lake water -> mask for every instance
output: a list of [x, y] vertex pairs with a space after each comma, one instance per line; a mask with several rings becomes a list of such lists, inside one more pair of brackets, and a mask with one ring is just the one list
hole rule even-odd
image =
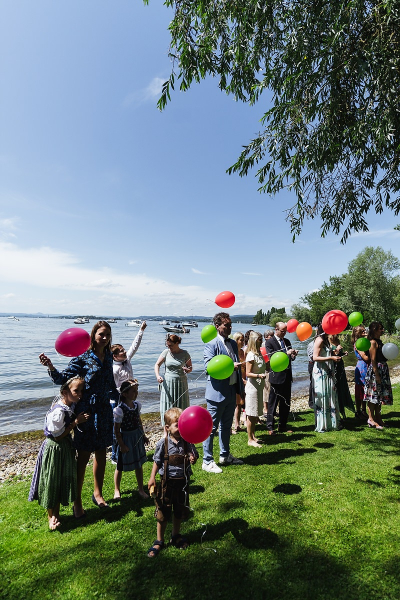
[[[77, 326], [70, 320], [59, 318], [21, 318], [19, 322], [0, 316], [1, 343], [0, 368], [0, 435], [38, 429], [42, 428], [45, 414], [59, 388], [53, 384], [47, 373], [47, 369], [39, 363], [38, 356], [42, 351], [49, 356], [57, 369], [61, 370], [66, 367], [70, 359], [58, 355], [54, 348], [54, 343], [59, 334], [66, 329]], [[140, 383], [139, 398], [143, 405], [143, 412], [157, 412], [159, 407], [159, 394], [154, 372], [154, 365], [159, 355], [165, 347], [165, 331], [159, 322], [149, 321], [140, 348], [133, 358], [133, 370]], [[187, 350], [192, 357], [193, 371], [189, 376], [189, 393], [192, 404], [203, 404], [206, 379], [203, 363], [203, 343], [200, 337], [201, 330], [205, 323], [199, 323], [199, 328], [191, 328], [190, 334], [183, 335], [181, 347]], [[299, 354], [293, 365], [294, 380], [293, 391], [299, 393], [308, 390], [308, 361], [306, 352], [307, 342], [299, 343], [295, 334], [287, 334], [294, 347], [299, 350]], [[137, 328], [125, 326], [126, 321], [119, 321], [112, 325], [113, 343], [122, 343], [127, 350], [138, 331]], [[245, 332], [251, 325], [233, 323], [233, 332], [238, 331]], [[95, 322], [80, 326], [90, 332]], [[267, 328], [264, 326], [253, 326], [252, 329], [262, 332]]]

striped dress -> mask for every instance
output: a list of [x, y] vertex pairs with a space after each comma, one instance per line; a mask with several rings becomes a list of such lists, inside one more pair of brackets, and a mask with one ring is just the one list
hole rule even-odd
[[74, 405], [69, 407], [63, 403], [59, 396], [46, 415], [44, 434], [46, 438], [40, 448], [35, 467], [28, 499], [30, 501], [37, 500], [40, 505], [47, 509], [52, 509], [59, 503], [66, 507], [75, 500], [77, 493], [77, 473], [75, 456], [76, 452], [70, 434], [57, 441], [58, 436], [62, 435], [74, 417]]

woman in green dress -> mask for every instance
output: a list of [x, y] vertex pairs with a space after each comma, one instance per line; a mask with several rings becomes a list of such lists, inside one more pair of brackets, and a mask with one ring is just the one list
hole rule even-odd
[[323, 330], [321, 323], [318, 327], [317, 334], [314, 345], [313, 356], [314, 365], [313, 370], [314, 394], [314, 403], [316, 415], [316, 432], [322, 432], [340, 429], [340, 419], [338, 399], [335, 378], [335, 363], [342, 360], [339, 356], [333, 354], [327, 335]]
[[[345, 368], [343, 360], [342, 360], [335, 363], [335, 376], [339, 407], [342, 420], [346, 418], [345, 408], [350, 409], [354, 414], [355, 410], [354, 405], [350, 392], [347, 380]], [[344, 351], [340, 343], [340, 338], [336, 335], [330, 335], [328, 339], [331, 345], [331, 348], [334, 354], [340, 357], [347, 356], [348, 352]]]
[[[178, 335], [172, 334], [168, 334], [166, 340], [167, 349], [161, 353], [154, 367], [156, 377], [159, 384], [161, 392], [160, 397], [160, 408], [161, 422], [164, 427], [164, 414], [170, 408], [177, 407], [183, 410], [187, 408], [190, 404], [188, 391], [187, 374], [192, 371], [192, 365], [191, 358], [188, 352], [180, 348], [181, 339]], [[160, 374], [160, 366], [165, 362], [165, 374], [163, 378]]]

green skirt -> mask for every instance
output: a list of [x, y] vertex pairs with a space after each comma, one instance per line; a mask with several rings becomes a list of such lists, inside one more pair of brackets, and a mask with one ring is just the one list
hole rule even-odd
[[77, 498], [77, 469], [75, 456], [76, 452], [69, 435], [58, 442], [48, 439], [44, 449], [40, 471], [38, 485], [38, 501], [40, 505], [46, 508], [53, 508], [59, 503], [66, 507]]

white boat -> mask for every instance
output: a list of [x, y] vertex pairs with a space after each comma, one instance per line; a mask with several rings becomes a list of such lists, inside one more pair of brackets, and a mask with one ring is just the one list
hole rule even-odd
[[107, 322], [110, 323], [117, 323], [116, 319], [112, 318], [113, 319], [107, 319]]
[[164, 325], [168, 325], [169, 327], [170, 323], [170, 322], [164, 319], [164, 320], [159, 323], [164, 326]]
[[75, 325], [76, 324], [85, 324], [86, 322], [84, 318], [79, 317], [74, 320]]
[[165, 331], [172, 333], [183, 333], [187, 334], [190, 333], [190, 329], [186, 329], [186, 328], [181, 326], [181, 325], [176, 324], [172, 326], [164, 326]]
[[134, 320], [132, 320], [125, 323], [125, 326], [132, 327], [141, 327], [142, 323], [142, 321], [138, 319]]
[[11, 320], [19, 321], [20, 319], [14, 316], [9, 316], [8, 319], [13, 319]]
[[181, 324], [185, 327], [198, 327], [198, 326], [197, 322], [193, 321], [186, 321], [188, 322], [184, 322]]

